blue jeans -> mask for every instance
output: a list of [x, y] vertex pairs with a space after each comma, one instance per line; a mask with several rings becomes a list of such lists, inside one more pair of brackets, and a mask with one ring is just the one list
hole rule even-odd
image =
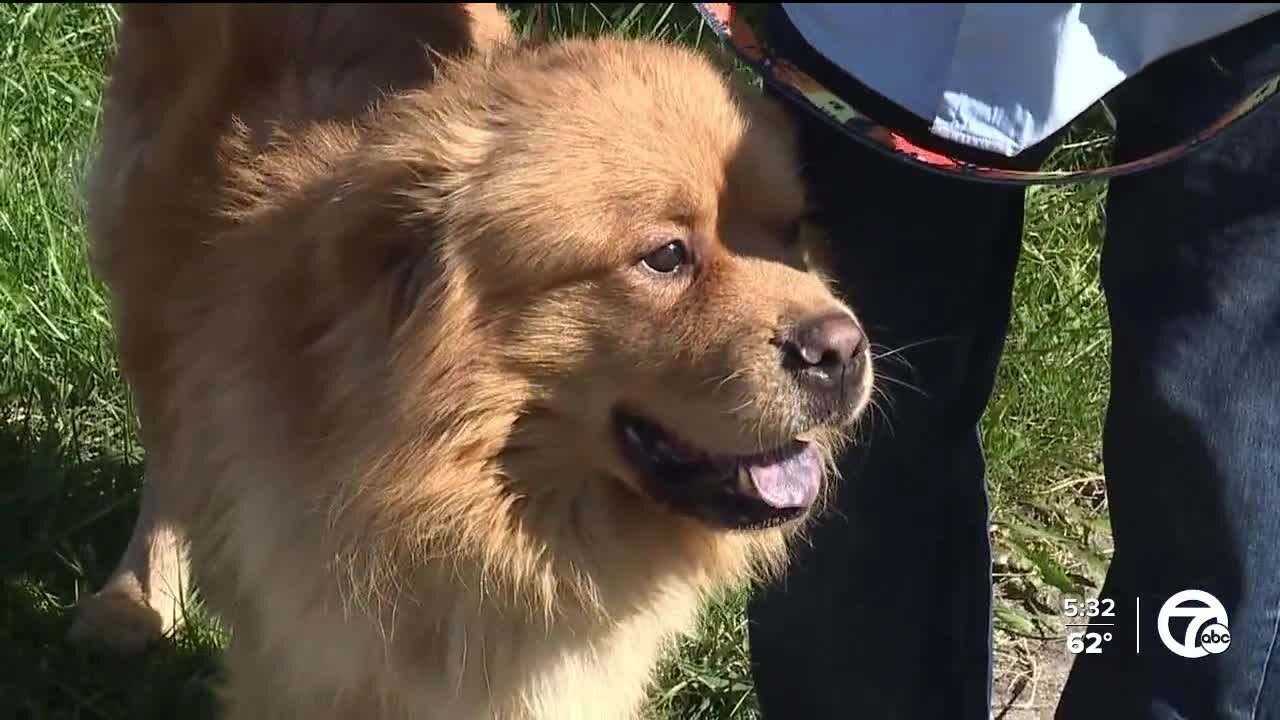
[[[1280, 718], [1280, 659], [1275, 651], [1280, 610], [1280, 103], [1272, 103], [1187, 159], [1110, 183], [1102, 276], [1113, 336], [1103, 458], [1116, 551], [1099, 597], [1115, 599], [1114, 638], [1101, 654], [1079, 655], [1057, 712], [1066, 719]], [[903, 348], [904, 363], [883, 363], [878, 369], [922, 390], [896, 392], [890, 422], [877, 422], [875, 436], [843, 459], [838, 508], [819, 524], [786, 578], [756, 594], [749, 607], [749, 637], [759, 700], [766, 720], [988, 719], [991, 681], [991, 560], [983, 458], [977, 426], [989, 398], [1007, 327], [1012, 279], [1021, 246], [1023, 191], [928, 175], [863, 149], [797, 110], [812, 184], [837, 253], [838, 277], [879, 347]], [[1108, 101], [1118, 120], [1117, 161], [1165, 146], [1203, 127], [1255, 82], [1280, 68], [1280, 18], [1274, 17], [1169, 57], [1120, 88]], [[1225, 605], [1232, 641], [1224, 653], [1186, 660], [1168, 651], [1156, 631], [1156, 613], [1167, 598], [1186, 587], [1209, 591]], [[927, 144], [964, 155], [966, 151], [930, 138], [922, 124], [840, 74], [803, 44], [775, 8], [770, 20], [770, 41], [850, 99]], [[1045, 159], [1032, 153], [1012, 164], [1035, 167]], [[1141, 625], [1135, 628], [1135, 598], [1141, 598]]]

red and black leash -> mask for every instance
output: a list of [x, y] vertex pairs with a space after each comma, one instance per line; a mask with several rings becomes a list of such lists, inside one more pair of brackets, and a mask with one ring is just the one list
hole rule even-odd
[[1071, 171], [1022, 171], [984, 166], [919, 147], [905, 137], [861, 113], [813, 78], [758, 40], [750, 25], [738, 14], [733, 3], [693, 3], [704, 20], [719, 37], [774, 90], [787, 96], [827, 121], [852, 139], [875, 150], [928, 171], [979, 182], [1013, 185], [1061, 184], [1116, 177], [1141, 172], [1183, 157], [1260, 107], [1280, 90], [1280, 74], [1268, 79], [1205, 129], [1186, 141], [1135, 160], [1094, 169]]

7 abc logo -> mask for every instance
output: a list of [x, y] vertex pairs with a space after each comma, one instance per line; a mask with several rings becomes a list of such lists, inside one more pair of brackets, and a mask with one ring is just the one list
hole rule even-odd
[[[1170, 597], [1159, 610], [1157, 627], [1161, 640], [1170, 651], [1184, 658], [1195, 659], [1224, 652], [1229, 646], [1231, 641], [1226, 610], [1220, 601], [1211, 594], [1200, 590], [1191, 589], [1179, 592]], [[1185, 617], [1189, 620], [1183, 638], [1174, 638], [1170, 628], [1170, 620], [1174, 617]]]

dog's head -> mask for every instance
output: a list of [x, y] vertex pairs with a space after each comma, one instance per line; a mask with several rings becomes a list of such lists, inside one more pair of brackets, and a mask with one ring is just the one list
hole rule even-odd
[[416, 473], [466, 465], [466, 471], [396, 492], [398, 507], [484, 526], [467, 541], [484, 543], [500, 526], [540, 538], [556, 535], [580, 555], [602, 545], [672, 538], [773, 537], [811, 513], [829, 482], [832, 453], [867, 405], [873, 374], [867, 338], [854, 312], [833, 293], [817, 264], [818, 240], [805, 230], [808, 209], [792, 135], [783, 114], [696, 52], [672, 46], [599, 39], [494, 53], [491, 59], [446, 69], [437, 86], [387, 105], [342, 192], [366, 201], [325, 215], [323, 232], [346, 226], [357, 241], [333, 259], [340, 274], [374, 273], [392, 307], [393, 371], [385, 382], [403, 420], [400, 455]]
[[[493, 335], [489, 353], [531, 386], [518, 423], [536, 443], [515, 442], [522, 453], [554, 455], [574, 477], [589, 470], [598, 482], [616, 482], [671, 512], [712, 528], [734, 530], [774, 526], [804, 516], [822, 494], [831, 450], [867, 404], [872, 374], [867, 338], [855, 314], [833, 293], [819, 268], [817, 238], [806, 232], [806, 200], [789, 126], [772, 105], [738, 88], [705, 59], [691, 52], [663, 46], [583, 42], [548, 50], [500, 83], [509, 99], [489, 126], [490, 143], [476, 174], [448, 194], [451, 234]], [[546, 468], [545, 459], [526, 459], [512, 452], [507, 466]], [[543, 472], [525, 482], [556, 482], [557, 473]]]

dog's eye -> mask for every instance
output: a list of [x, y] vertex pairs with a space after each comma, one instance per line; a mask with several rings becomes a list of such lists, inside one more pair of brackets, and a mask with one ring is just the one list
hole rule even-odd
[[684, 243], [680, 241], [671, 241], [651, 253], [642, 259], [643, 264], [651, 270], [661, 274], [669, 274], [675, 272], [688, 263], [688, 252]]

